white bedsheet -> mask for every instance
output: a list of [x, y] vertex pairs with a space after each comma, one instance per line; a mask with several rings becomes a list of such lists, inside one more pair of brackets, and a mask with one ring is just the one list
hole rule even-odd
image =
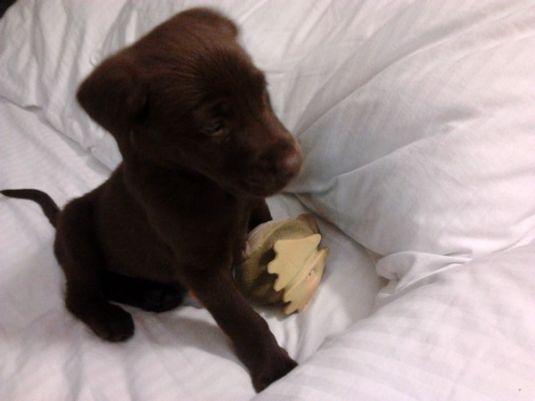
[[[68, 314], [62, 305], [63, 275], [52, 253], [53, 230], [39, 208], [31, 202], [1, 198], [0, 203], [0, 354], [0, 400], [11, 401], [66, 400], [169, 400], [230, 401], [249, 400], [255, 394], [246, 371], [234, 355], [225, 337], [205, 310], [187, 306], [162, 314], [147, 313], [131, 308], [136, 325], [136, 335], [125, 344], [104, 343]], [[332, 252], [324, 279], [313, 301], [304, 312], [285, 318], [269, 309], [261, 311], [279, 341], [300, 363], [309, 358], [327, 337], [340, 332], [359, 319], [369, 314], [380, 283], [367, 253], [359, 246], [328, 224], [321, 223], [325, 243]], [[60, 204], [93, 188], [107, 176], [109, 171], [45, 124], [36, 110], [25, 110], [0, 100], [0, 119], [2, 126], [0, 133], [0, 188], [34, 187], [45, 190]], [[275, 216], [296, 215], [304, 209], [289, 196], [269, 200]]]
[[284, 380], [279, 381], [254, 400], [261, 401], [297, 400], [348, 401], [535, 401], [535, 331], [534, 316], [535, 294], [535, 242], [525, 246], [487, 256], [462, 265], [452, 266], [429, 276], [409, 286], [393, 297], [389, 297], [393, 288], [386, 288], [379, 297], [378, 309], [372, 316], [357, 323], [345, 333], [330, 341], [308, 361]]

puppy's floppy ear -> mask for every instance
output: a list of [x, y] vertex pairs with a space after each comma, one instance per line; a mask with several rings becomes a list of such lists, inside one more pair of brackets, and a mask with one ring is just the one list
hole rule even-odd
[[148, 90], [146, 84], [144, 84], [137, 66], [124, 55], [117, 55], [105, 61], [92, 72], [82, 83], [77, 93], [78, 102], [91, 118], [104, 128], [116, 136], [129, 131], [133, 125], [140, 123], [146, 114], [148, 105]]

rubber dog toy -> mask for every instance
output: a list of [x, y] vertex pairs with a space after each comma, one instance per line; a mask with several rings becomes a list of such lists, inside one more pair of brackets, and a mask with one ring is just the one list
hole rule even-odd
[[256, 227], [249, 235], [244, 252], [242, 262], [235, 268], [235, 280], [242, 293], [251, 301], [261, 305], [266, 305], [280, 303], [284, 303], [283, 312], [288, 315], [303, 309], [316, 291], [324, 270], [328, 249], [320, 246], [321, 238], [318, 225], [311, 214], [303, 214], [296, 218], [267, 222]]

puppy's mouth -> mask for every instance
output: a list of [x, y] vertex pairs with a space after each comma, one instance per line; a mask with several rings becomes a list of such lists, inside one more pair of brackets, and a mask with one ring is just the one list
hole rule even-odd
[[249, 175], [241, 179], [239, 185], [245, 191], [253, 195], [264, 197], [270, 196], [282, 191], [297, 175], [301, 168], [303, 160], [301, 151], [297, 147], [297, 150], [280, 159], [275, 164], [270, 166], [266, 169], [265, 166], [257, 169], [253, 168]]
[[241, 190], [253, 196], [262, 197], [268, 197], [276, 194], [284, 190], [292, 180], [297, 175], [297, 171], [290, 174], [286, 174], [281, 176], [268, 176], [248, 177], [239, 180], [238, 184]]
[[264, 181], [262, 182], [252, 179], [254, 180], [240, 180], [239, 185], [242, 190], [250, 195], [258, 197], [266, 197], [274, 195], [284, 189], [288, 183], [274, 183]]

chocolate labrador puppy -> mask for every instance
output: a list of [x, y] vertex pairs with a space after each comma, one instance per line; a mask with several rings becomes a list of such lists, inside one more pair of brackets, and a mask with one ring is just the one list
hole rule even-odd
[[36, 190], [2, 190], [8, 196], [30, 199], [38, 202], [56, 228], [55, 253], [66, 277], [66, 307], [104, 340], [123, 341], [134, 335], [132, 315], [110, 301], [133, 305], [150, 311], [166, 311], [180, 304], [185, 289], [191, 290], [230, 338], [238, 356], [250, 371], [255, 389], [260, 391], [297, 365], [277, 343], [266, 323], [247, 303], [234, 284], [231, 267], [240, 257], [249, 228], [272, 218], [263, 198], [281, 191], [298, 172], [302, 163], [302, 154], [295, 140], [275, 116], [271, 107], [264, 76], [237, 42], [237, 27], [228, 19], [212, 10], [197, 8], [180, 13], [159, 26], [135, 43], [107, 59], [90, 74], [80, 86], [77, 97], [84, 110], [116, 139], [124, 161], [106, 182], [87, 194], [70, 202], [60, 211], [48, 195]]

